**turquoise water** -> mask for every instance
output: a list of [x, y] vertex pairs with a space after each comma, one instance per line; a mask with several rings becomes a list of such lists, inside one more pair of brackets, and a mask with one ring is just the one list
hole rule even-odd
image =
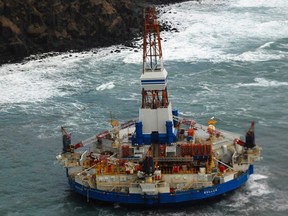
[[[204, 124], [213, 116], [217, 119], [219, 128], [244, 134], [251, 121], [256, 121], [256, 140], [263, 150], [263, 159], [255, 164], [255, 173], [243, 187], [214, 201], [201, 205], [167, 209], [129, 209], [116, 205], [105, 205], [101, 203], [87, 203], [85, 199], [69, 190], [64, 169], [56, 163], [55, 156], [61, 152], [61, 140], [60, 125], [66, 126], [71, 133], [74, 142], [87, 138], [109, 127], [110, 112], [121, 122], [137, 117], [140, 103], [140, 87], [139, 83], [142, 55], [141, 50], [118, 46], [86, 52], [60, 55], [40, 60], [32, 60], [17, 64], [4, 65], [0, 67], [0, 164], [1, 169], [0, 184], [0, 215], [164, 215], [288, 215], [287, 157], [288, 101], [287, 97], [288, 87], [288, 2], [284, 0], [256, 0], [252, 2], [248, 0], [232, 0], [230, 1], [202, 1], [202, 3], [186, 2], [161, 8], [160, 20], [165, 20], [178, 29], [178, 33], [162, 32], [164, 62], [169, 75], [168, 91], [173, 107], [178, 109], [182, 115]], [[120, 48], [120, 53], [112, 52]]]

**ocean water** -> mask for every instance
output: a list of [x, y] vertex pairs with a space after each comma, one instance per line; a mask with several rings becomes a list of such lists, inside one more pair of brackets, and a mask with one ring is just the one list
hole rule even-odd
[[106, 215], [165, 215], [170, 216], [199, 215], [288, 215], [288, 174], [287, 170], [288, 152], [288, 23], [288, 0], [283, 0], [203, 0], [199, 2], [187, 2], [161, 7], [159, 17], [160, 21], [166, 21], [179, 31], [161, 33], [164, 61], [165, 66], [169, 74], [168, 93], [174, 108], [178, 109], [182, 115], [204, 124], [213, 116], [218, 120], [217, 127], [244, 134], [251, 121], [256, 121], [256, 141], [263, 149], [262, 160], [255, 164], [255, 173], [243, 187], [218, 199], [202, 205], [163, 209], [130, 209], [117, 205], [89, 202], [69, 189], [64, 168], [57, 164], [55, 157], [62, 149], [60, 126], [65, 126], [72, 134], [72, 138], [75, 143], [100, 132], [109, 126], [110, 112], [121, 122], [137, 117], [140, 103], [140, 89], [139, 80], [142, 64], [142, 53], [141, 49], [116, 46], [79, 53], [66, 53], [43, 59], [29, 60], [19, 63], [0, 66], [0, 215], [10, 216], [19, 215]]

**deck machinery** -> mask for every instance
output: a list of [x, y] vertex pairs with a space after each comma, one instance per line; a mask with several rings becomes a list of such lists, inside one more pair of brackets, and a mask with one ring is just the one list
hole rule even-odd
[[71, 188], [88, 199], [92, 199], [123, 204], [157, 206], [191, 202], [217, 196], [237, 188], [245, 183], [253, 171], [252, 163], [260, 157], [260, 149], [255, 143], [253, 122], [247, 133], [245, 142], [240, 139], [240, 135], [225, 131], [221, 131], [216, 128], [217, 121], [209, 118], [207, 126], [198, 124], [194, 121], [180, 117], [177, 110], [172, 109], [172, 105], [168, 98], [167, 83], [168, 74], [163, 65], [160, 31], [154, 8], [147, 8], [144, 14], [143, 69], [141, 76], [142, 102], [139, 111], [139, 119], [120, 124], [118, 121], [111, 119], [111, 129], [75, 144], [71, 144], [71, 135], [62, 127], [63, 141], [63, 151], [57, 158], [67, 170], [67, 175]]

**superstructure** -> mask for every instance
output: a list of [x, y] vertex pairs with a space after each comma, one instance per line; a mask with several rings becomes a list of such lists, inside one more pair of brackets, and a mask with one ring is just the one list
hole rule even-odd
[[186, 119], [179, 116], [178, 111], [172, 108], [172, 104], [168, 97], [167, 80], [168, 74], [163, 65], [160, 31], [154, 8], [147, 8], [144, 14], [143, 69], [140, 79], [142, 96], [141, 106], [139, 110], [139, 118], [122, 124], [115, 120], [111, 120], [111, 129], [98, 134], [76, 144], [71, 144], [71, 135], [62, 127], [63, 141], [63, 152], [56, 157], [66, 169], [69, 184], [74, 191], [90, 199], [129, 205], [137, 205], [158, 206], [191, 202], [217, 196], [237, 188], [244, 184], [253, 172], [253, 162], [260, 158], [260, 148], [255, 144], [254, 131], [254, 121], [247, 132], [245, 141], [240, 139], [240, 135], [220, 130], [216, 126], [216, 120], [209, 119], [207, 125], [201, 125], [192, 120]]

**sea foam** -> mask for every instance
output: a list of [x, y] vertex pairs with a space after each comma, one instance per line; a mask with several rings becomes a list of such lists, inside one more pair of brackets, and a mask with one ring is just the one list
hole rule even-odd
[[111, 89], [115, 87], [114, 82], [107, 82], [109, 83], [105, 83], [97, 87], [96, 88], [97, 91], [102, 91], [106, 89]]
[[259, 77], [254, 79], [255, 82], [251, 83], [238, 83], [238, 84], [234, 86], [234, 88], [245, 87], [273, 87], [288, 86], [288, 82], [282, 82], [274, 80], [270, 80], [263, 78], [262, 78]]

